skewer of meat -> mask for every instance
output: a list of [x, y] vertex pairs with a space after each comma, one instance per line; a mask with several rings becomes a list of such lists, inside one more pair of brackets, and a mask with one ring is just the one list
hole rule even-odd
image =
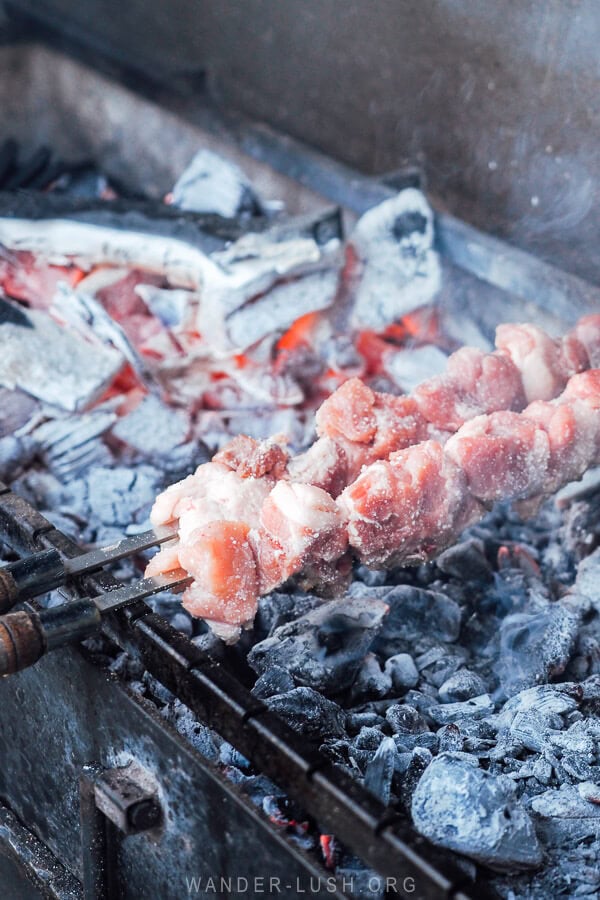
[[[149, 565], [147, 575], [173, 569], [179, 564], [195, 575], [197, 582], [187, 591], [183, 602], [193, 614], [205, 617], [224, 638], [235, 639], [241, 623], [251, 620], [258, 596], [267, 592], [301, 570], [309, 574], [313, 582], [335, 584], [343, 581], [350, 567], [343, 517], [344, 503], [334, 504], [331, 494], [318, 484], [286, 484], [281, 478], [294, 479], [293, 470], [282, 447], [272, 441], [260, 444], [244, 437], [238, 438], [194, 475], [163, 492], [152, 511], [154, 525], [180, 519], [181, 549], [164, 549]], [[490, 383], [499, 384], [498, 372], [509, 373], [499, 394], [519, 406], [523, 397], [546, 396], [564, 382], [567, 372], [585, 368], [600, 346], [600, 317], [588, 317], [559, 344], [531, 326], [504, 326], [502, 351], [473, 358], [477, 351], [466, 350], [469, 365], [458, 365], [457, 359], [465, 350], [454, 354], [448, 377], [454, 380], [453, 404], [441, 405], [437, 423], [456, 424], [456, 415], [465, 417], [466, 407], [456, 385], [472, 383], [479, 404], [491, 404]], [[339, 405], [341, 388], [322, 420], [337, 428], [345, 441], [367, 449], [361, 466], [369, 462], [369, 452], [395, 459], [400, 451], [382, 436], [391, 433], [404, 449], [429, 434], [420, 429], [415, 399], [379, 395], [369, 404], [369, 396], [356, 387], [347, 388], [349, 425], [344, 427], [336, 413], [343, 415], [344, 407]], [[460, 477], [455, 472], [456, 490], [436, 495], [433, 485], [452, 481], [452, 465], [443, 455], [439, 441], [429, 441], [429, 462], [421, 474], [432, 476], [416, 482], [415, 502], [437, 504], [441, 522], [439, 541], [448, 530], [447, 542], [479, 510], [478, 500], [459, 488]], [[524, 367], [537, 358], [544, 374], [544, 387], [538, 389], [529, 376], [527, 391], [506, 363], [509, 349]], [[426, 399], [431, 405], [436, 393], [448, 395], [448, 380], [434, 379], [427, 383]], [[339, 444], [330, 436], [321, 439], [320, 453], [335, 461]], [[187, 552], [204, 540], [210, 542], [212, 566], [205, 554]], [[256, 580], [240, 578], [241, 569], [250, 565], [255, 560]], [[368, 532], [363, 512], [357, 516], [357, 531]], [[436, 435], [446, 440], [449, 433], [429, 422]], [[224, 614], [222, 598], [235, 598]], [[367, 560], [355, 538], [352, 549]], [[220, 610], [222, 626], [213, 618], [215, 608]], [[219, 521], [219, 539], [214, 543], [215, 521]], [[229, 559], [238, 560], [227, 577]], [[349, 498], [355, 481], [341, 496]], [[436, 457], [440, 470], [435, 478]], [[382, 501], [378, 516], [386, 510]], [[481, 374], [487, 369], [489, 382]]]

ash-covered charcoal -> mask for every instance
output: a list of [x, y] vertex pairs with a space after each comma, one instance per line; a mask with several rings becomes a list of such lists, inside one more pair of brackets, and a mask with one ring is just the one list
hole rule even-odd
[[92, 467], [85, 477], [85, 485], [87, 489], [87, 500], [93, 517], [103, 525], [123, 528], [132, 522], [146, 519], [157, 487], [162, 479], [161, 475], [155, 468], [145, 465], [140, 465], [135, 468], [121, 467], [108, 468], [104, 467]]
[[323, 599], [313, 594], [308, 594], [298, 591], [288, 593], [273, 591], [259, 599], [257, 614], [254, 623], [254, 632], [255, 640], [259, 641], [265, 637], [272, 635], [275, 630], [286, 623], [294, 621], [323, 604]]
[[345, 713], [338, 705], [327, 699], [321, 694], [309, 687], [299, 687], [287, 692], [264, 700], [268, 707], [282, 718], [296, 732], [309, 738], [317, 739], [326, 736], [338, 736], [344, 733], [345, 727]]
[[592, 837], [597, 838], [600, 833], [600, 787], [595, 783], [583, 782], [576, 785], [564, 784], [558, 789], [550, 789], [533, 797], [530, 803], [533, 817], [539, 832], [550, 846], [559, 846], [565, 842], [582, 842]]
[[419, 680], [419, 672], [411, 655], [407, 653], [400, 653], [388, 658], [385, 663], [384, 672], [390, 677], [393, 689], [400, 693], [408, 689], [416, 686]]
[[263, 214], [264, 207], [250, 182], [239, 166], [207, 149], [203, 148], [197, 152], [178, 179], [168, 199], [174, 205], [182, 209], [202, 213], [214, 213], [227, 218], [234, 218], [239, 215], [253, 216]]
[[549, 602], [541, 598], [535, 603], [530, 604], [532, 611], [514, 613], [506, 616], [500, 625], [498, 653], [495, 667], [503, 691], [508, 695], [556, 677], [564, 671], [573, 653], [582, 617], [582, 605], [577, 599]]
[[391, 787], [398, 753], [394, 740], [390, 737], [384, 737], [380, 743], [372, 759], [368, 764], [365, 773], [364, 782], [365, 788], [387, 806], [390, 800]]
[[393, 733], [397, 735], [413, 735], [422, 734], [430, 730], [425, 719], [416, 709], [408, 704], [392, 704], [386, 710], [385, 717]]
[[434, 843], [456, 851], [495, 869], [516, 869], [538, 867], [542, 861], [542, 853], [531, 818], [516, 798], [514, 782], [504, 776], [494, 776], [478, 767], [477, 760], [466, 753], [443, 753], [432, 761], [421, 778], [412, 798], [412, 819], [418, 831]]
[[368, 698], [382, 698], [391, 692], [392, 683], [390, 674], [382, 669], [380, 661], [374, 653], [368, 653], [365, 657], [351, 688], [351, 702], [357, 703]]
[[440, 725], [445, 725], [451, 723], [460, 722], [465, 719], [479, 719], [484, 718], [494, 712], [494, 704], [491, 698], [488, 694], [484, 694], [462, 702], [447, 703], [431, 706], [428, 710], [428, 716], [435, 722]]
[[106, 346], [93, 346], [57, 324], [45, 313], [31, 310], [26, 313], [27, 324], [0, 321], [0, 385], [12, 389], [17, 388], [34, 397], [63, 409], [74, 411], [83, 409], [99, 397], [123, 366], [123, 357], [118, 351]]
[[292, 326], [297, 319], [310, 313], [320, 312], [329, 308], [335, 299], [338, 282], [338, 273], [334, 268], [307, 274], [303, 277], [275, 285], [267, 294], [259, 297], [229, 315], [226, 321], [226, 331], [233, 345], [240, 349], [247, 349], [271, 334], [273, 342]]
[[9, 390], [5, 388], [0, 388], [0, 439], [11, 436], [29, 422], [40, 407], [34, 398], [19, 390]]
[[575, 585], [575, 591], [587, 598], [594, 606], [596, 610], [600, 613], [600, 548], [597, 549], [579, 563]]
[[483, 541], [476, 538], [469, 538], [459, 542], [446, 550], [436, 558], [436, 565], [443, 573], [465, 581], [480, 583], [486, 583], [493, 578], [493, 569], [486, 557]]
[[171, 456], [174, 450], [184, 444], [189, 436], [190, 426], [189, 418], [185, 413], [166, 404], [154, 395], [147, 395], [132, 411], [121, 417], [112, 429], [111, 434], [121, 442], [141, 456], [151, 459]]
[[386, 354], [384, 358], [384, 364], [385, 372], [403, 392], [408, 393], [412, 391], [428, 378], [442, 374], [446, 369], [448, 357], [440, 348], [434, 345], [426, 345], [422, 347], [404, 349]]
[[339, 693], [351, 685], [380, 628], [388, 607], [381, 601], [368, 601], [349, 597], [342, 600], [326, 603], [289, 623], [276, 628], [270, 637], [254, 645], [248, 655], [248, 662], [257, 673], [265, 673], [272, 666], [284, 667], [297, 682], [321, 690], [324, 694]]
[[441, 279], [438, 255], [433, 248], [434, 231], [432, 211], [423, 194], [416, 189], [410, 188], [400, 192], [397, 196], [378, 205], [362, 216], [350, 237], [349, 243], [356, 260], [354, 277], [356, 281], [350, 318], [351, 325], [356, 329], [372, 328], [381, 329], [406, 314], [431, 302], [440, 288]]
[[457, 603], [446, 595], [436, 591], [430, 591], [407, 585], [401, 585], [384, 592], [382, 598], [389, 607], [389, 612], [384, 621], [382, 630], [376, 646], [381, 648], [385, 655], [392, 656], [396, 652], [410, 651], [416, 639], [423, 635], [443, 641], [452, 642], [457, 640], [460, 631], [461, 611]]
[[257, 680], [252, 689], [252, 694], [259, 699], [266, 699], [270, 697], [289, 692], [295, 688], [295, 684], [294, 680], [287, 670], [277, 665], [272, 665]]
[[77, 417], [69, 416], [50, 419], [33, 429], [29, 436], [36, 450], [37, 455], [42, 459], [50, 471], [65, 482], [85, 473], [93, 466], [111, 465], [112, 457], [108, 448], [101, 439], [117, 421], [117, 415], [109, 411], [95, 410]]
[[441, 684], [439, 688], [439, 697], [442, 703], [449, 703], [466, 701], [486, 693], [486, 686], [480, 675], [466, 668], [460, 668]]

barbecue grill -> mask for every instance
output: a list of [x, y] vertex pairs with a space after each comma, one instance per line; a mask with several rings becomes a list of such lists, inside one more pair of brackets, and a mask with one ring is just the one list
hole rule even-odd
[[[0, 882], [6, 897], [101, 898], [172, 897], [274, 893], [348, 897], [357, 886], [329, 871], [256, 811], [245, 795], [158, 715], [158, 706], [134, 693], [103, 666], [98, 641], [50, 652], [39, 664], [0, 683], [2, 718], [0, 782]], [[292, 213], [308, 216], [314, 227], [339, 228], [328, 207], [337, 204], [347, 223], [404, 187], [422, 184], [421, 171], [409, 165], [383, 179], [364, 175], [283, 133], [214, 104], [204, 90], [206, 73], [197, 68], [175, 78], [173, 70], [125, 64], [118, 42], [86, 44], [81, 23], [38, 10], [28, 3], [9, 3], [0, 64], [23, 88], [10, 132], [25, 145], [48, 143], [61, 159], [82, 146], [117, 182], [128, 186], [133, 206], [139, 193], [160, 195], [200, 143], [240, 161], [255, 183], [285, 198]], [[215, 660], [141, 601], [102, 617], [102, 640], [129, 653], [155, 680], [156, 690], [166, 689], [300, 805], [321, 832], [333, 835], [375, 872], [386, 895], [451, 898], [495, 896], [487, 869], [467, 865], [421, 838], [400, 811], [386, 807], [294, 732], [250, 692], [249, 675], [233, 653]], [[591, 283], [467, 224], [440, 208], [436, 212], [437, 242], [448, 286], [444, 301], [488, 331], [501, 321], [529, 318], [540, 324], [570, 322], [600, 307], [600, 289]], [[0, 483], [0, 540], [23, 561], [42, 551], [57, 551], [64, 560], [76, 559], [84, 549], [5, 485]], [[73, 609], [81, 598], [115, 592], [119, 583], [105, 571], [72, 578], [61, 590]], [[52, 165], [46, 152], [38, 152], [0, 188], [30, 187]], [[42, 94], [48, 104], [41, 114], [35, 99]]]

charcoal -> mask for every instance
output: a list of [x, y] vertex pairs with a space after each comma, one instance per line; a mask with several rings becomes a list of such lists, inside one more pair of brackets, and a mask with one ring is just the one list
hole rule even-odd
[[345, 720], [345, 713], [339, 706], [309, 687], [299, 687], [285, 693], [265, 699], [267, 706], [284, 720], [295, 732], [310, 738], [318, 738], [328, 735], [340, 735], [344, 732]]
[[417, 656], [415, 661], [421, 676], [429, 684], [439, 689], [444, 682], [463, 666], [467, 659], [467, 655], [464, 649], [460, 647], [448, 646], [437, 642], [433, 642], [427, 651]]
[[203, 148], [197, 152], [177, 181], [172, 192], [172, 203], [182, 209], [202, 213], [213, 213], [232, 219], [241, 213], [252, 215], [260, 212], [261, 204], [249, 180], [237, 165], [210, 150]]
[[227, 741], [223, 741], [219, 748], [219, 761], [226, 766], [234, 766], [239, 769], [246, 770], [250, 768], [250, 761], [231, 745]]
[[414, 792], [411, 809], [414, 824], [418, 831], [434, 843], [463, 854], [495, 869], [515, 870], [538, 866], [542, 860], [542, 853], [531, 819], [526, 811], [515, 798], [514, 787], [510, 779], [502, 776], [496, 777], [479, 768], [476, 760], [467, 754], [446, 752], [434, 759], [426, 769]]
[[371, 698], [369, 699], [384, 697], [390, 692], [392, 685], [390, 675], [383, 671], [377, 657], [372, 653], [368, 653], [365, 657], [357, 676], [352, 686], [351, 694], [353, 703], [365, 698]]
[[436, 560], [436, 564], [441, 571], [456, 578], [476, 582], [488, 583], [493, 577], [493, 570], [486, 557], [483, 541], [475, 538], [471, 538], [460, 542], [444, 551]]
[[188, 417], [180, 411], [168, 406], [154, 395], [147, 395], [131, 412], [119, 419], [112, 431], [113, 436], [144, 457], [151, 458], [169, 457], [174, 449], [185, 442], [189, 431]]
[[600, 547], [580, 562], [575, 583], [575, 590], [588, 598], [594, 604], [596, 609], [600, 612]]
[[183, 735], [189, 740], [193, 747], [205, 757], [214, 761], [218, 758], [218, 751], [216, 747], [213, 735], [210, 729], [198, 722], [196, 718], [188, 711], [184, 713], [178, 710], [173, 719], [169, 719], [179, 733]]
[[552, 765], [544, 756], [540, 756], [534, 763], [532, 767], [532, 775], [541, 785], [549, 785], [552, 779], [553, 769]]
[[276, 336], [288, 330], [299, 317], [327, 309], [334, 301], [338, 283], [338, 272], [334, 269], [308, 273], [303, 277], [273, 286], [267, 294], [235, 311], [226, 320], [227, 333], [233, 345], [243, 351], [269, 335]]
[[462, 702], [458, 702], [435, 705], [430, 707], [428, 711], [428, 715], [435, 722], [442, 725], [455, 722], [460, 722], [464, 719], [473, 718], [477, 719], [485, 717], [495, 710], [493, 702], [488, 694], [483, 694]]
[[416, 790], [423, 775], [426, 771], [432, 760], [432, 755], [429, 749], [421, 747], [417, 747], [412, 750], [410, 760], [403, 777], [402, 784], [401, 798], [403, 807], [407, 812], [411, 810], [414, 795]]
[[357, 736], [352, 740], [352, 746], [358, 749], [365, 750], [376, 750], [384, 739], [386, 737], [379, 728], [375, 727], [363, 726]]
[[423, 381], [433, 376], [441, 374], [445, 371], [448, 359], [447, 355], [438, 347], [430, 343], [421, 347], [403, 349], [393, 353], [388, 353], [384, 358], [384, 366], [386, 372], [397, 386], [405, 393], [410, 393]]
[[394, 734], [419, 734], [429, 730], [426, 722], [422, 715], [412, 706], [405, 704], [394, 704], [389, 706], [386, 712], [386, 718]]
[[276, 796], [282, 796], [282, 792], [267, 776], [261, 775], [245, 775], [236, 765], [226, 767], [225, 773], [229, 779], [235, 783], [249, 798], [254, 805], [262, 809], [265, 796], [273, 795]]
[[531, 613], [516, 613], [506, 616], [500, 625], [499, 646], [499, 656], [496, 669], [503, 691], [510, 695], [530, 686], [543, 682], [564, 671], [573, 652], [581, 619], [579, 611], [572, 606], [559, 602], [544, 604], [542, 609]]
[[406, 314], [431, 302], [440, 287], [440, 269], [438, 256], [433, 247], [433, 216], [430, 208], [421, 192], [413, 188], [408, 188], [368, 211], [358, 222], [350, 238], [362, 268], [359, 281], [353, 293], [353, 306], [350, 317], [350, 326], [360, 329], [368, 328], [379, 330]]
[[412, 657], [410, 654], [404, 653], [392, 656], [386, 661], [384, 669], [386, 674], [390, 676], [393, 689], [399, 692], [416, 686], [419, 680], [419, 673]]
[[157, 287], [151, 284], [138, 284], [134, 289], [135, 293], [140, 297], [153, 315], [167, 328], [178, 328], [184, 326], [195, 314], [195, 306], [198, 301], [198, 295], [191, 291], [173, 288], [167, 289]]
[[183, 610], [179, 610], [174, 616], [170, 618], [170, 624], [174, 629], [183, 633], [190, 637], [192, 636], [193, 630], [193, 622], [191, 616]]
[[108, 347], [91, 345], [57, 324], [45, 313], [33, 310], [26, 313], [31, 327], [5, 322], [0, 324], [0, 385], [11, 390], [18, 389], [38, 399], [66, 410], [73, 411], [84, 409], [103, 392], [123, 365], [123, 358], [120, 353]]
[[450, 752], [463, 751], [465, 744], [465, 738], [457, 724], [451, 723], [442, 727], [437, 734], [439, 741], [439, 746], [440, 752]]
[[550, 846], [561, 846], [566, 840], [580, 842], [598, 836], [600, 827], [600, 805], [598, 801], [600, 792], [597, 785], [585, 782], [577, 785], [563, 785], [558, 789], [550, 789], [532, 798], [531, 807], [539, 831]]
[[319, 689], [326, 693], [339, 692], [350, 686], [359, 670], [387, 612], [386, 604], [379, 601], [366, 601], [350, 598], [325, 603], [294, 620], [275, 629], [270, 637], [255, 645], [248, 654], [248, 662], [257, 673], [262, 673], [272, 666], [279, 665], [284, 667], [297, 682]]
[[424, 634], [433, 639], [449, 642], [456, 641], [460, 633], [461, 615], [460, 608], [455, 601], [441, 593], [405, 585], [400, 585], [389, 590], [385, 588], [373, 589], [382, 591], [381, 599], [390, 606], [389, 612], [384, 621], [382, 630], [374, 646], [378, 650], [386, 657], [392, 656], [399, 652], [411, 652], [415, 641]]
[[348, 712], [346, 723], [346, 727], [349, 734], [354, 735], [358, 734], [363, 727], [373, 727], [380, 728], [385, 723], [385, 719], [376, 712]]
[[39, 407], [37, 402], [33, 398], [19, 390], [8, 390], [0, 387], [0, 439], [11, 436], [30, 421]]
[[377, 749], [371, 761], [366, 768], [364, 783], [365, 788], [386, 806], [390, 800], [391, 786], [394, 773], [397, 750], [393, 739], [384, 737]]
[[384, 570], [372, 570], [363, 565], [358, 565], [355, 570], [355, 577], [368, 587], [379, 587], [385, 585], [388, 576], [388, 572]]
[[259, 598], [258, 609], [255, 619], [254, 628], [256, 639], [260, 640], [268, 635], [273, 633], [276, 628], [301, 616], [318, 607], [323, 603], [322, 599], [314, 595], [299, 593], [301, 592], [288, 593], [274, 591], [269, 594]]
[[418, 734], [398, 734], [394, 735], [394, 740], [399, 752], [405, 752], [412, 751], [419, 748], [428, 750], [433, 753], [437, 752], [439, 745], [439, 740], [438, 733], [426, 731]]
[[26, 467], [31, 463], [35, 453], [35, 447], [30, 440], [15, 437], [11, 435], [0, 438], [0, 480], [7, 482], [11, 481]]
[[550, 727], [561, 728], [563, 723], [560, 716], [576, 709], [579, 701], [583, 695], [583, 690], [573, 683], [564, 682], [552, 685], [542, 685], [523, 690], [506, 701], [503, 706], [498, 718], [498, 728], [510, 727], [517, 713], [533, 711], [544, 719]]
[[477, 673], [465, 668], [461, 668], [448, 678], [439, 688], [439, 694], [440, 700], [444, 703], [461, 702], [486, 693], [486, 687], [482, 679]]
[[106, 311], [99, 300], [85, 293], [79, 285], [76, 289], [64, 283], [59, 283], [53, 298], [50, 313], [62, 323], [64, 322], [74, 334], [80, 335], [90, 346], [111, 347], [121, 355], [132, 367], [141, 380], [154, 388], [154, 380], [143, 358], [137, 351], [122, 328]]
[[100, 440], [118, 419], [114, 413], [106, 411], [94, 411], [77, 417], [55, 418], [42, 423], [31, 432], [30, 437], [47, 467], [63, 481], [67, 481], [88, 471], [91, 467], [111, 463], [111, 455], [105, 444]]
[[89, 504], [98, 520], [105, 525], [124, 526], [137, 519], [143, 512], [147, 513], [154, 500], [160, 479], [159, 473], [150, 466], [139, 466], [134, 469], [126, 467], [94, 467], [88, 472], [86, 480]]
[[294, 690], [295, 685], [294, 680], [287, 670], [280, 666], [274, 665], [267, 669], [257, 680], [252, 690], [253, 695], [260, 699], [264, 699]]

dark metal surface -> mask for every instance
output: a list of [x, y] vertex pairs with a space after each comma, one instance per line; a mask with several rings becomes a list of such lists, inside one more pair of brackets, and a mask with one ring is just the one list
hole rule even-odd
[[462, 0], [432, 0], [428, 3], [348, 0], [289, 0], [284, 4], [263, 0], [223, 4], [204, 0], [129, 0], [11, 0], [9, 7], [26, 10], [56, 27], [65, 38], [86, 41], [88, 57], [109, 56], [115, 67], [137, 71], [159, 97], [160, 85], [170, 84], [197, 97], [206, 70], [213, 94], [226, 106], [240, 109], [368, 173], [383, 173], [409, 161], [424, 167], [430, 188], [454, 214], [585, 277], [600, 282], [600, 264], [596, 251], [596, 214], [600, 176], [600, 125], [597, 98], [600, 21], [596, 4], [587, 0], [558, 3], [530, 0], [472, 4]]

